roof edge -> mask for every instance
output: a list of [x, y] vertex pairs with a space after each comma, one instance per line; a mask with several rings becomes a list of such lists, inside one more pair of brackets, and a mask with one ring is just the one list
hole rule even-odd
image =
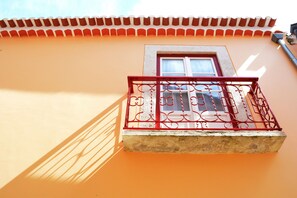
[[0, 20], [0, 37], [14, 37], [43, 36], [47, 37], [74, 36], [271, 36], [276, 20], [276, 19], [269, 17], [262, 18], [260, 17], [251, 18], [211, 17], [158, 17], [152, 16], [146, 17], [142, 16], [138, 17], [131, 16], [107, 17], [102, 17], [48, 18], [37, 18], [5, 19]]
[[251, 18], [251, 17], [244, 18], [240, 17], [235, 18], [229, 17], [158, 17], [152, 16], [144, 17], [146, 16], [135, 17], [131, 16], [109, 17], [103, 16], [101, 17], [69, 17], [61, 18], [63, 17], [51, 18], [53, 17], [45, 18], [24, 18], [2, 19], [0, 21], [0, 27], [3, 28], [11, 27], [9, 28], [36, 27], [45, 27], [78, 26], [121, 26], [172, 26], [201, 26], [205, 27], [209, 26], [214, 27], [216, 26], [221, 27], [233, 27], [237, 26], [242, 27], [274, 27], [276, 20], [275, 18], [267, 17], [264, 18], [258, 17]]

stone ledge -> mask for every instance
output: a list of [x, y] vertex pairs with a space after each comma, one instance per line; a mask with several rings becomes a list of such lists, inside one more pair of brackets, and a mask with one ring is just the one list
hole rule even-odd
[[122, 134], [123, 136], [124, 149], [127, 151], [142, 152], [191, 153], [257, 153], [268, 153], [277, 152], [280, 148], [286, 137], [285, 133], [281, 131], [179, 131], [165, 131], [167, 130], [160, 131], [138, 130], [124, 130]]

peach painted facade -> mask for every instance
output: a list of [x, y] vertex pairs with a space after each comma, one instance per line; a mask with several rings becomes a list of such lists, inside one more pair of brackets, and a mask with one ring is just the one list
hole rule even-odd
[[[115, 36], [99, 37], [91, 36], [77, 37], [36, 37], [0, 38], [0, 105], [0, 198], [31, 197], [69, 197], [73, 198], [86, 197], [203, 197], [280, 198], [284, 197], [291, 198], [297, 197], [297, 135], [296, 130], [297, 70], [279, 46], [271, 41], [270, 36], [143, 36]], [[127, 152], [123, 150], [121, 135], [125, 112], [128, 75], [143, 75], [145, 47], [149, 45], [200, 46], [225, 46], [238, 76], [256, 76], [260, 78], [259, 82], [283, 130], [288, 136], [278, 153], [262, 154], [171, 154]]]

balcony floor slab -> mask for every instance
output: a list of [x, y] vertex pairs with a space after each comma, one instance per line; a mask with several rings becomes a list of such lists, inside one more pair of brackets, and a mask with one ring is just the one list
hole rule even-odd
[[165, 130], [161, 131], [139, 130], [125, 130], [122, 132], [123, 138], [124, 148], [126, 151], [139, 152], [155, 152], [178, 153], [194, 153], [207, 154], [214, 153], [212, 154], [223, 153], [270, 153], [277, 152], [280, 148], [286, 137], [285, 133], [281, 131], [184, 131], [180, 130], [176, 131], [169, 131]]

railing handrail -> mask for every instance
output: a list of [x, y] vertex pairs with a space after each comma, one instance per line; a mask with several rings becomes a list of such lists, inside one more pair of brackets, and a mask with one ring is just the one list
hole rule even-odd
[[133, 89], [132, 82], [137, 81], [175, 81], [179, 82], [186, 81], [196, 81], [200, 82], [207, 81], [214, 81], [225, 82], [229, 81], [238, 82], [249, 82], [254, 83], [258, 82], [259, 78], [257, 77], [233, 77], [213, 76], [209, 76], [211, 77], [205, 76], [196, 77], [188, 76], [128, 76], [128, 86], [129, 90], [133, 93]]
[[215, 76], [211, 77], [205, 76], [198, 77], [184, 76], [128, 76], [128, 80], [131, 81], [156, 81], [154, 80], [163, 81], [220, 81], [224, 82], [227, 81], [246, 82], [257, 82], [259, 78], [257, 77], [229, 77]]

